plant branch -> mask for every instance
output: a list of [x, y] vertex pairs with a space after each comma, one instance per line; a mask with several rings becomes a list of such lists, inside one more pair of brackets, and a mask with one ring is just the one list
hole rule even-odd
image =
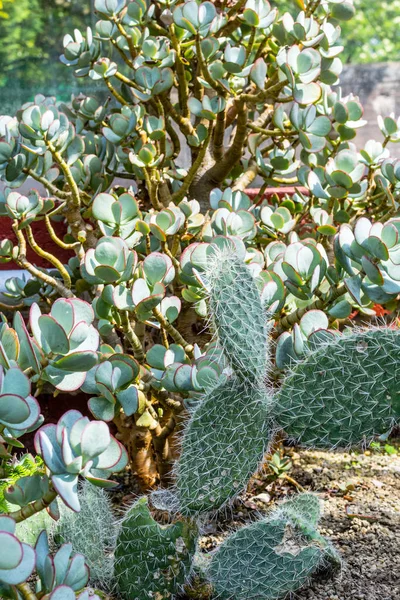
[[238, 115], [235, 135], [232, 144], [225, 153], [221, 161], [215, 164], [205, 175], [208, 179], [217, 184], [223, 182], [233, 167], [240, 159], [242, 157], [244, 144], [247, 138], [247, 117], [248, 115], [246, 105], [240, 100], [236, 101]]
[[70, 188], [72, 201], [72, 206], [75, 208], [80, 208], [81, 203], [80, 196], [80, 192], [77, 184], [73, 176], [69, 165], [65, 161], [62, 156], [60, 152], [56, 150], [56, 149], [51, 142], [47, 141], [47, 146], [52, 154], [54, 158], [59, 165]]
[[136, 50], [133, 43], [132, 36], [127, 33], [127, 32], [121, 23], [117, 18], [113, 19], [118, 29], [121, 34], [127, 41], [129, 49], [132, 59], [135, 59], [136, 55], [137, 55]]
[[60, 273], [63, 279], [65, 287], [71, 290], [71, 279], [69, 274], [65, 267], [56, 257], [42, 249], [35, 240], [31, 227], [28, 225], [26, 229], [28, 241], [31, 247], [37, 255], [43, 258], [51, 263]]
[[257, 163], [253, 160], [251, 160], [248, 165], [245, 171], [242, 173], [233, 186], [233, 192], [238, 190], [243, 191], [248, 188], [251, 183], [256, 177], [258, 172], [258, 168]]
[[72, 250], [76, 251], [77, 255], [80, 256], [79, 248], [82, 247], [80, 242], [70, 243], [66, 243], [58, 237], [53, 227], [50, 219], [48, 215], [45, 215], [44, 217], [47, 230], [52, 241], [56, 244], [62, 248], [66, 250]]
[[123, 106], [127, 106], [129, 104], [128, 103], [119, 92], [115, 89], [111, 83], [108, 78], [104, 78], [104, 79], [106, 85], [109, 90], [113, 95]]
[[225, 109], [217, 114], [216, 124], [215, 126], [213, 138], [212, 151], [214, 160], [218, 161], [222, 159], [224, 151], [224, 136], [226, 127], [225, 122]]
[[211, 137], [211, 133], [213, 128], [213, 124], [211, 121], [210, 123], [206, 139], [204, 140], [203, 144], [190, 168], [186, 177], [181, 186], [172, 196], [172, 201], [175, 203], [179, 203], [184, 197], [188, 192], [191, 185], [202, 163], [206, 153]]
[[127, 311], [123, 311], [120, 313], [121, 319], [122, 330], [126, 337], [132, 349], [134, 356], [139, 363], [144, 363], [145, 357], [143, 349], [142, 344], [132, 328], [129, 318], [129, 314]]
[[22, 596], [24, 600], [38, 600], [38, 598], [33, 592], [29, 586], [28, 583], [24, 582], [16, 585], [15, 586]]
[[169, 99], [165, 96], [160, 96], [160, 100], [164, 107], [165, 113], [169, 115], [178, 125], [183, 134], [187, 136], [195, 134], [195, 130], [189, 119], [183, 116], [176, 111]]
[[33, 515], [48, 507], [55, 499], [57, 496], [56, 490], [50, 489], [41, 499], [31, 503], [23, 507], [19, 510], [14, 512], [8, 513], [7, 516], [13, 519], [17, 524], [29, 518]]
[[208, 70], [208, 68], [204, 60], [202, 53], [200, 41], [200, 37], [198, 34], [196, 37], [196, 53], [199, 63], [202, 75], [206, 81], [220, 96], [225, 97], [226, 95], [226, 90], [216, 81], [212, 78]]
[[151, 178], [148, 168], [144, 167], [142, 169], [144, 176], [146, 187], [148, 191], [151, 203], [154, 209], [160, 210], [164, 207], [160, 203], [157, 196], [157, 187]]
[[48, 181], [43, 177], [39, 175], [31, 169], [25, 167], [22, 171], [40, 183], [50, 192], [55, 196], [61, 199], [67, 199], [71, 197], [71, 192], [67, 192], [60, 190], [53, 184]]
[[67, 298], [71, 298], [75, 295], [59, 281], [37, 268], [28, 261], [26, 257], [26, 242], [24, 237], [22, 231], [18, 230], [18, 221], [14, 221], [13, 230], [17, 238], [19, 251], [18, 257], [16, 260], [17, 264], [48, 285], [56, 289], [61, 296]]
[[193, 357], [193, 346], [187, 342], [179, 332], [162, 314], [158, 308], [154, 308], [152, 312], [155, 317], [159, 323], [173, 339], [175, 342], [183, 347], [187, 355], [191, 358]]
[[182, 113], [182, 117], [186, 119], [190, 119], [190, 112], [188, 106], [188, 84], [186, 79], [185, 68], [181, 56], [180, 44], [177, 37], [175, 32], [175, 28], [174, 24], [171, 24], [170, 29], [170, 37], [173, 47], [176, 52], [176, 71], [178, 79], [178, 93], [180, 108]]
[[319, 299], [307, 306], [296, 310], [280, 319], [278, 327], [276, 328], [276, 332], [278, 335], [287, 329], [290, 329], [294, 324], [299, 322], [305, 313], [311, 310], [317, 309], [318, 310], [324, 309], [330, 303], [346, 293], [347, 289], [345, 285], [341, 285], [341, 286], [332, 290], [327, 299]]

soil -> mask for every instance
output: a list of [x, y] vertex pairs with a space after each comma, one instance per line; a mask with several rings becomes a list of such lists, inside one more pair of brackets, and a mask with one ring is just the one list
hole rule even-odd
[[[369, 451], [358, 453], [307, 451], [294, 452], [292, 456], [293, 468], [289, 475], [306, 490], [317, 493], [323, 501], [323, 516], [319, 526], [320, 533], [328, 537], [342, 556], [343, 564], [341, 571], [329, 579], [324, 573], [314, 579], [310, 586], [297, 592], [292, 598], [300, 600], [400, 600], [400, 440], [396, 445], [398, 453], [391, 456], [385, 452]], [[209, 524], [210, 532], [201, 539], [201, 546], [207, 551], [217, 547], [228, 531], [269, 512], [276, 502], [282, 500], [296, 492], [295, 487], [283, 479], [274, 484], [263, 485], [262, 478], [253, 482], [252, 489], [235, 505], [231, 517], [224, 522]]]
[[[294, 466], [289, 473], [291, 478], [305, 490], [317, 493], [323, 502], [323, 514], [318, 531], [330, 539], [341, 555], [343, 562], [341, 572], [332, 575], [322, 574], [314, 578], [308, 587], [301, 590], [292, 596], [292, 600], [400, 600], [400, 439], [389, 441], [398, 451], [394, 454], [388, 454], [384, 449], [361, 452], [329, 452], [286, 449]], [[297, 493], [294, 483], [282, 478], [271, 483], [270, 472], [265, 471], [252, 480], [246, 493], [235, 501], [234, 505], [222, 515], [204, 525], [203, 534], [200, 540], [200, 549], [207, 553], [215, 549], [230, 532], [269, 513], [277, 503]], [[124, 479], [114, 497], [115, 504], [120, 506], [132, 502], [140, 493], [135, 484], [135, 477], [126, 473]], [[195, 582], [191, 589], [178, 600], [213, 600], [208, 587]]]
[[331, 600], [400, 600], [400, 454], [394, 455], [372, 453], [356, 454], [313, 452], [302, 452], [295, 464], [295, 468], [291, 474], [305, 487], [320, 494], [324, 502], [324, 512], [320, 524], [320, 532], [328, 537], [341, 554], [344, 565], [339, 575], [331, 580], [315, 580], [310, 587], [296, 594], [296, 599]]

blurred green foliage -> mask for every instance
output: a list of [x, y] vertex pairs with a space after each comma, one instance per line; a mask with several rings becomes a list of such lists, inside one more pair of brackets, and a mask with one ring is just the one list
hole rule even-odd
[[[356, 14], [350, 21], [341, 23], [342, 35], [342, 42], [345, 50], [341, 56], [342, 63], [362, 63], [400, 61], [400, 37], [398, 33], [400, 22], [400, 0], [382, 0], [378, 2], [371, 0], [354, 0]], [[298, 11], [302, 6], [302, 0], [271, 0], [271, 3], [279, 8], [280, 14], [285, 10], [289, 11], [292, 15], [296, 15]]]
[[91, 24], [91, 0], [0, 0], [0, 101], [3, 113], [8, 111], [31, 99], [38, 91], [45, 91], [46, 95], [57, 94], [61, 98], [66, 100], [70, 97], [71, 89], [78, 90], [79, 83], [65, 68], [59, 61], [62, 37], [67, 32], [72, 32], [74, 28]]

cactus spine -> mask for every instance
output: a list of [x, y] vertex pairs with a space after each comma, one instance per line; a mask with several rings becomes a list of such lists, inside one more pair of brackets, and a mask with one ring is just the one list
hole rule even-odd
[[228, 250], [216, 251], [208, 266], [206, 277], [209, 288], [209, 306], [212, 322], [219, 344], [223, 349], [227, 359], [238, 378], [258, 385], [266, 376], [269, 357], [269, 336], [270, 324], [266, 312], [261, 303], [260, 295], [251, 273], [248, 268], [237, 256]]
[[293, 365], [276, 397], [274, 415], [279, 426], [290, 436], [306, 446], [325, 447], [346, 446], [359, 443], [375, 435], [387, 432], [400, 417], [400, 371], [398, 367], [400, 363], [400, 331], [387, 328], [376, 328], [356, 331], [338, 337], [328, 344], [319, 346], [302, 361]]
[[117, 530], [116, 522], [107, 493], [104, 489], [95, 486], [84, 480], [78, 493], [81, 504], [81, 511], [77, 513], [70, 510], [64, 504], [60, 503], [61, 515], [54, 532], [54, 539], [57, 544], [68, 542], [72, 543], [74, 552], [83, 554], [90, 569], [90, 584], [106, 591], [110, 591], [113, 585], [114, 555], [114, 550], [116, 542]]
[[190, 572], [198, 534], [196, 525], [192, 522], [186, 520], [178, 521], [169, 525], [161, 525], [154, 520], [149, 510], [147, 498], [143, 497], [136, 502], [127, 513], [123, 520], [117, 542], [115, 554], [115, 575], [119, 593], [126, 600], [146, 600], [151, 599], [164, 600], [175, 596], [179, 589], [185, 582]]
[[251, 476], [256, 471], [265, 452], [269, 434], [268, 419], [269, 408], [260, 392], [235, 377], [226, 381], [206, 394], [204, 399], [194, 412], [184, 436], [178, 468], [177, 488], [180, 501], [180, 509], [183, 514], [192, 514], [219, 508], [227, 501], [241, 492]]

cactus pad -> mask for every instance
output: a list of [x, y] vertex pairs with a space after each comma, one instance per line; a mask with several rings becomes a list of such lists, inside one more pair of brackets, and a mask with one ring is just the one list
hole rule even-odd
[[208, 570], [208, 575], [218, 596], [225, 600], [277, 600], [302, 587], [318, 569], [339, 561], [328, 542], [311, 527], [302, 524], [301, 516], [304, 512], [304, 506], [310, 502], [309, 496], [300, 508], [301, 512], [295, 516], [295, 503], [290, 506], [293, 519], [279, 509], [268, 518], [244, 527], [228, 538], [220, 547], [213, 557]]
[[400, 331], [386, 328], [376, 328], [358, 331], [338, 337], [328, 344], [320, 346], [308, 355], [305, 360], [294, 365], [285, 379], [276, 399], [275, 415], [278, 424], [290, 436], [306, 446], [321, 447], [346, 446], [356, 444], [388, 431], [400, 417]]
[[198, 533], [195, 525], [187, 521], [178, 521], [172, 524], [163, 526], [154, 520], [149, 510], [147, 498], [143, 497], [134, 504], [124, 518], [118, 539], [115, 554], [115, 576], [119, 594], [125, 600], [143, 600], [154, 599], [161, 600], [173, 598], [180, 586], [184, 584], [190, 572]]
[[239, 378], [247, 379], [261, 382], [266, 373], [269, 346], [268, 339], [269, 324], [266, 312], [261, 303], [260, 295], [253, 277], [249, 269], [237, 256], [226, 250], [217, 252], [211, 261], [207, 273], [207, 280], [209, 288], [209, 306], [216, 334], [227, 359]]
[[319, 498], [315, 494], [309, 493], [304, 493], [302, 494], [298, 494], [286, 501], [280, 504], [275, 512], [277, 515], [279, 513], [296, 522], [301, 522], [306, 524], [310, 527], [315, 528], [317, 525], [321, 515], [321, 504]]
[[269, 405], [262, 390], [257, 390], [244, 381], [234, 378], [225, 382], [208, 392], [194, 412], [183, 437], [182, 450], [177, 469], [177, 489], [180, 502], [180, 509], [183, 514], [193, 514], [218, 508], [241, 492], [251, 476], [257, 469], [262, 460], [268, 444], [269, 428], [268, 418], [269, 412]]

